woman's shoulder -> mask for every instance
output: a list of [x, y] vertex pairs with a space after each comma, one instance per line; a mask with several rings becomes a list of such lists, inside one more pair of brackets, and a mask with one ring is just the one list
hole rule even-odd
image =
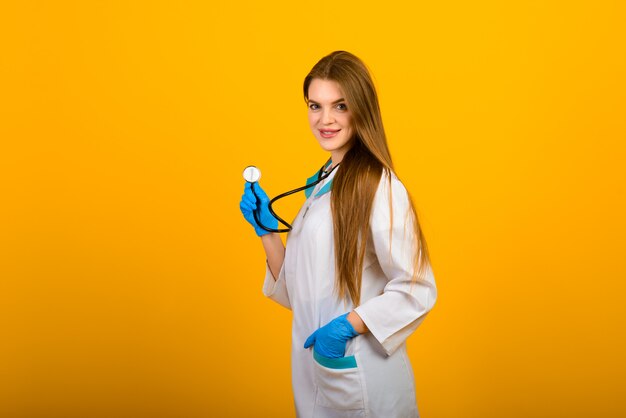
[[402, 182], [398, 177], [394, 171], [383, 169], [381, 175], [376, 194], [376, 200], [379, 202], [385, 202], [391, 199], [394, 202], [408, 203], [410, 199], [408, 193], [408, 191]]
[[394, 172], [383, 170], [374, 199], [374, 211], [380, 211], [387, 212], [392, 210], [399, 213], [405, 213], [412, 205], [411, 198], [407, 189]]
[[409, 221], [411, 202], [408, 192], [404, 185], [393, 171], [387, 172], [383, 170], [373, 203], [371, 219], [371, 226], [373, 231], [388, 230], [391, 222], [397, 225], [402, 225], [406, 226]]

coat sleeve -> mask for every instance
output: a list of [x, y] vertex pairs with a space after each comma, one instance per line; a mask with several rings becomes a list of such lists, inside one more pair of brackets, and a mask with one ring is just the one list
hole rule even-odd
[[277, 279], [274, 278], [266, 259], [266, 272], [263, 287], [263, 294], [286, 308], [291, 310], [291, 307], [288, 293], [285, 278], [285, 274], [284, 269], [285, 263], [282, 265]]
[[[389, 176], [383, 173], [373, 204], [370, 224], [371, 238], [376, 256], [387, 281], [382, 294], [371, 298], [355, 309], [370, 331], [383, 348], [387, 355], [391, 355], [417, 328], [434, 305], [437, 295], [437, 291], [432, 270], [429, 265], [425, 279], [412, 283], [413, 261], [415, 245], [414, 222], [410, 209], [410, 199], [404, 186], [396, 176], [392, 173], [391, 186], [391, 198], [389, 194]], [[390, 209], [390, 198], [392, 205]]]

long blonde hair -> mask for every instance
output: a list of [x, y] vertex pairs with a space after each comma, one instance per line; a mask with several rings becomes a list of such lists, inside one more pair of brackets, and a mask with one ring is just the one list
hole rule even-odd
[[[331, 199], [331, 211], [334, 222], [334, 233], [336, 277], [335, 287], [340, 299], [350, 297], [355, 307], [360, 304], [362, 272], [370, 223], [370, 217], [374, 198], [384, 170], [387, 175], [391, 192], [391, 173], [395, 173], [384, 130], [376, 91], [367, 67], [357, 56], [345, 51], [334, 51], [317, 62], [305, 78], [303, 88], [305, 101], [308, 105], [308, 92], [310, 83], [315, 78], [336, 81], [343, 91], [347, 106], [351, 113], [354, 132], [353, 145], [343, 158], [333, 179]], [[416, 211], [409, 194], [410, 205], [417, 244], [414, 259], [413, 282], [425, 279], [426, 269], [430, 265], [427, 245], [419, 223]]]

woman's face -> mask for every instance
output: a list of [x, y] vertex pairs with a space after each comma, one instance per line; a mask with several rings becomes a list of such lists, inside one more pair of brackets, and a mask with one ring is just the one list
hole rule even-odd
[[334, 164], [340, 161], [352, 145], [353, 131], [351, 113], [347, 106], [339, 84], [332, 80], [326, 80], [314, 78], [309, 85], [308, 96], [308, 117], [311, 129], [323, 149], [330, 152]]

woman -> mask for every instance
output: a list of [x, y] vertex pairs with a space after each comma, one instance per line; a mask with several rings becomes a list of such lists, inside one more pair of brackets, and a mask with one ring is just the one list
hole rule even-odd
[[[381, 118], [376, 92], [367, 68], [360, 59], [345, 51], [335, 51], [319, 61], [304, 80], [304, 94], [311, 130], [322, 148], [330, 153], [330, 158], [321, 171], [330, 174], [313, 188], [305, 191], [307, 199], [294, 221], [285, 249], [278, 234], [266, 231], [256, 223], [252, 211], [257, 210], [262, 224], [276, 230], [278, 223], [268, 210], [268, 198], [259, 185], [255, 185], [257, 200], [248, 182], [239, 207], [261, 239], [268, 258], [263, 293], [293, 312], [292, 343], [292, 383], [298, 417], [418, 417], [413, 374], [406, 350], [405, 340], [418, 326], [433, 306], [437, 293], [426, 244], [409, 194], [394, 172]], [[308, 179], [307, 184], [321, 178], [321, 172]]]

